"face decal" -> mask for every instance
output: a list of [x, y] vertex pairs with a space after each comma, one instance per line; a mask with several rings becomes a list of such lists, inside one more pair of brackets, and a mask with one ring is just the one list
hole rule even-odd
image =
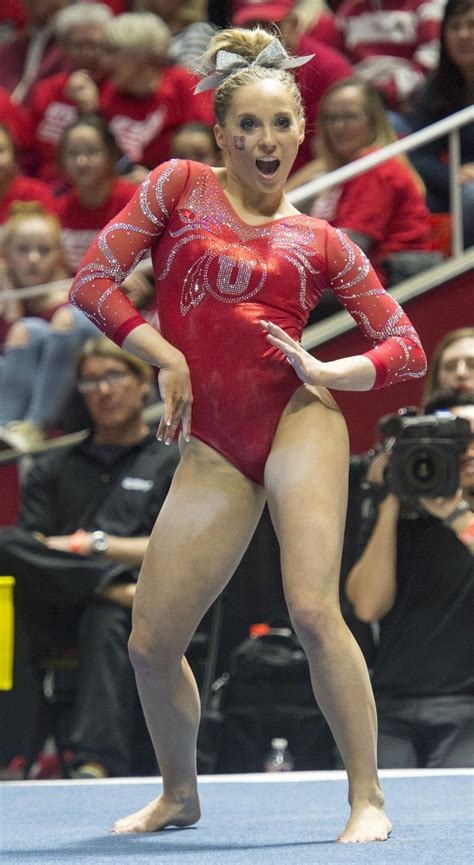
[[236, 150], [245, 151], [246, 136], [242, 135], [238, 136], [233, 135], [235, 136], [232, 136], [233, 143]]

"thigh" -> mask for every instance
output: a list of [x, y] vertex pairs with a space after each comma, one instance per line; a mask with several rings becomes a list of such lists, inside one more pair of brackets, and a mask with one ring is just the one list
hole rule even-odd
[[318, 595], [337, 601], [339, 593], [339, 577], [347, 500], [349, 447], [345, 422], [336, 404], [325, 389], [302, 387], [295, 394], [283, 415], [277, 430], [265, 470], [265, 484], [270, 512], [280, 544], [284, 585], [288, 603], [308, 603], [310, 596]]
[[174, 476], [171, 487], [152, 533], [138, 582], [133, 609], [134, 631], [145, 645], [184, 652], [196, 628], [206, 611], [225, 586], [235, 570], [254, 532], [265, 503], [264, 489], [243, 476], [235, 467], [204, 443], [192, 439], [184, 448], [182, 458]]

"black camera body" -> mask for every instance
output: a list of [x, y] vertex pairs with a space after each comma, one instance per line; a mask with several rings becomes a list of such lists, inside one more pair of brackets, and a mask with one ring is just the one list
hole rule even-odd
[[379, 423], [379, 429], [382, 435], [389, 440], [388, 445], [391, 451], [390, 462], [386, 472], [386, 478], [389, 489], [401, 498], [417, 498], [421, 496], [428, 498], [453, 496], [459, 487], [459, 457], [466, 449], [472, 435], [470, 425], [468, 420], [443, 411], [436, 414], [417, 417], [407, 416], [402, 413], [384, 416]]

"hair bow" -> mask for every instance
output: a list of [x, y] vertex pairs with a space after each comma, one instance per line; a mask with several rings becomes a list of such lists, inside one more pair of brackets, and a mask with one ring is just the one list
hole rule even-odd
[[289, 57], [282, 45], [277, 39], [273, 39], [257, 56], [251, 63], [239, 54], [223, 50], [217, 51], [215, 71], [201, 80], [193, 92], [200, 93], [217, 87], [221, 84], [231, 75], [241, 70], [255, 66], [259, 66], [267, 68], [285, 69], [285, 70], [301, 66], [313, 58], [315, 54], [295, 57]]

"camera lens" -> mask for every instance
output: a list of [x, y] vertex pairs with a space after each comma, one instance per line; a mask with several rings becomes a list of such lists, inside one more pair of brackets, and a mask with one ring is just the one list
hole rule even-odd
[[429, 487], [437, 480], [440, 473], [440, 466], [439, 461], [435, 459], [433, 454], [425, 451], [419, 451], [414, 454], [407, 466], [407, 475], [412, 483], [418, 490], [422, 491], [427, 487]]

